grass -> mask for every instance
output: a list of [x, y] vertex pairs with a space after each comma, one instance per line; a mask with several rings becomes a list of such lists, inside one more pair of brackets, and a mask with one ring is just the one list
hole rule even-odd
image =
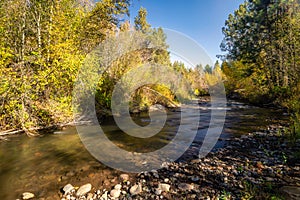
[[247, 181], [244, 181], [243, 184], [244, 189], [241, 191], [240, 198], [243, 200], [255, 200], [259, 199], [264, 200], [284, 200], [284, 198], [279, 194], [277, 189], [276, 189], [272, 183], [267, 182], [263, 183], [260, 185], [255, 185]]

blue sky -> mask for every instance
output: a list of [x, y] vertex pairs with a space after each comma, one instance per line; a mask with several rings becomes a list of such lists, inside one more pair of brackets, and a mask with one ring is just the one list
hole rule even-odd
[[131, 22], [134, 22], [134, 18], [137, 14], [137, 12], [141, 6], [147, 9], [148, 13], [147, 21], [154, 27], [161, 27], [175, 30], [185, 34], [192, 38], [204, 48], [213, 61], [217, 61], [216, 55], [222, 53], [219, 47], [223, 37], [222, 32], [222, 28], [229, 14], [234, 12], [244, 0], [140, 0], [138, 1], [134, 1], [131, 7]]

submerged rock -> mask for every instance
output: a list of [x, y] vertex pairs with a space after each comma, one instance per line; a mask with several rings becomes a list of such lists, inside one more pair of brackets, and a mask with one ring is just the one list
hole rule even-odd
[[32, 193], [28, 192], [24, 192], [22, 195], [22, 199], [25, 200], [31, 199], [35, 197], [36, 196]]

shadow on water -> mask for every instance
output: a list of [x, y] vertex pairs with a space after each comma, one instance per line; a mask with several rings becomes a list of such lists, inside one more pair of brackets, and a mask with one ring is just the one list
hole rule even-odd
[[[83, 146], [76, 131], [75, 127], [69, 127], [57, 134], [48, 134], [32, 138], [23, 135], [9, 137], [7, 141], [0, 141], [0, 199], [14, 199], [19, 198], [22, 193], [26, 191], [35, 193], [38, 198], [43, 197], [46, 199], [59, 199], [58, 191], [63, 186], [69, 183], [79, 186], [88, 182], [94, 186], [99, 188], [106, 185], [108, 179], [111, 179], [122, 172], [111, 169], [103, 165], [92, 157]], [[233, 101], [228, 101], [226, 122], [220, 139], [215, 147], [220, 148], [228, 137], [237, 137], [243, 134], [251, 132], [265, 129], [267, 125], [273, 123], [282, 124], [286, 123], [288, 117], [283, 115], [282, 111], [274, 109], [260, 108]], [[119, 129], [112, 118], [105, 120], [101, 125], [107, 137], [117, 145], [122, 148], [128, 151], [144, 153], [154, 151], [161, 148], [169, 143], [173, 138], [177, 132], [180, 121], [180, 113], [178, 110], [168, 111], [168, 116], [167, 121], [160, 133], [150, 138], [143, 139], [132, 137], [126, 134]], [[210, 106], [209, 102], [203, 102], [199, 104], [200, 106], [200, 123], [197, 135], [193, 143], [186, 153], [180, 159], [188, 160], [196, 156], [208, 129], [210, 118]], [[134, 121], [143, 126], [147, 125], [150, 119], [147, 114], [143, 113], [139, 115], [132, 116]]]

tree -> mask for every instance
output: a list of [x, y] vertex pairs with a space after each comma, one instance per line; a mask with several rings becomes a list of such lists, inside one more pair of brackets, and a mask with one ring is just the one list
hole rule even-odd
[[139, 31], [141, 31], [145, 33], [150, 30], [150, 26], [147, 21], [147, 10], [145, 8], [141, 7], [138, 12], [138, 16], [136, 16], [134, 21], [135, 25], [135, 29]]
[[243, 69], [243, 78], [250, 78], [256, 88], [262, 87], [271, 88], [264, 93], [269, 93], [269, 98], [275, 99], [278, 98], [284, 98], [289, 92], [289, 88], [296, 87], [299, 81], [300, 68], [299, 67], [300, 60], [298, 56], [300, 52], [299, 37], [300, 28], [299, 23], [299, 2], [295, 0], [281, 0], [277, 1], [263, 0], [249, 0], [244, 3], [232, 14], [230, 14], [223, 28], [224, 38], [220, 48], [227, 53], [224, 58], [230, 61], [241, 61], [246, 68]]

